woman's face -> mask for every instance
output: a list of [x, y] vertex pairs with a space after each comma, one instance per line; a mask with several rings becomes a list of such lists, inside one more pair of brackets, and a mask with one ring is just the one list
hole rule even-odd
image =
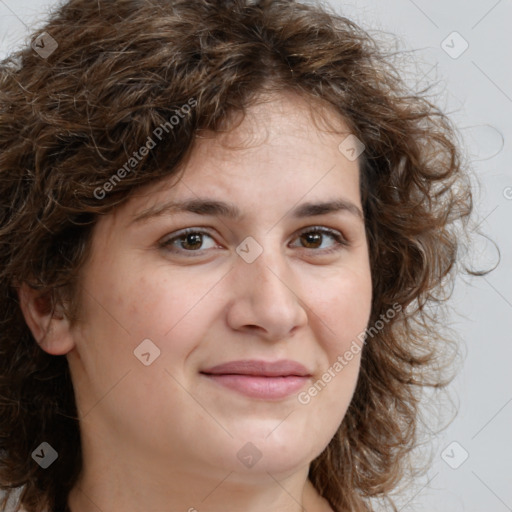
[[[181, 180], [172, 179], [143, 189], [112, 214], [102, 218], [95, 227], [92, 256], [83, 270], [83, 320], [70, 334], [74, 347], [68, 354], [80, 414], [85, 456], [110, 453], [114, 462], [144, 466], [150, 459], [151, 467], [203, 475], [212, 471], [254, 476], [289, 472], [306, 465], [324, 449], [341, 423], [354, 391], [359, 370], [361, 338], [369, 320], [371, 299], [371, 277], [359, 189], [358, 163], [337, 147], [348, 136], [320, 132], [297, 97], [279, 96], [269, 103], [252, 108], [241, 126], [228, 135], [198, 139]], [[189, 207], [160, 209], [164, 203], [189, 203]], [[244, 150], [225, 147], [221, 144], [245, 144]], [[146, 214], [152, 208], [160, 208], [158, 216]]]

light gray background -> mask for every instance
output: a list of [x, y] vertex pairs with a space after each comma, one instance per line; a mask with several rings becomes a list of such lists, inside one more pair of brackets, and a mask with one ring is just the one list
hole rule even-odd
[[[439, 83], [440, 99], [436, 101], [451, 117], [460, 129], [482, 188], [475, 198], [479, 227], [499, 245], [502, 261], [495, 271], [484, 277], [459, 279], [452, 300], [455, 309], [450, 318], [450, 326], [459, 332], [466, 351], [464, 367], [450, 389], [458, 398], [459, 415], [438, 439], [433, 465], [429, 472], [401, 502], [401, 511], [480, 512], [512, 512], [512, 238], [511, 234], [512, 202], [512, 0], [362, 0], [351, 2], [331, 0], [330, 5], [338, 12], [352, 19], [371, 32], [382, 30], [398, 36], [401, 49], [415, 50], [416, 67], [406, 74], [411, 87], [423, 87], [433, 82]], [[55, 6], [58, 2], [39, 0], [0, 0], [0, 58], [28, 40], [28, 34], [42, 23], [47, 6]], [[496, 260], [496, 250], [482, 239], [478, 239], [471, 258], [475, 265], [492, 265]], [[462, 42], [450, 35], [456, 30], [470, 46], [457, 58], [452, 58], [441, 46], [444, 39], [457, 52]], [[456, 466], [466, 451], [469, 458], [454, 470], [445, 460]]]

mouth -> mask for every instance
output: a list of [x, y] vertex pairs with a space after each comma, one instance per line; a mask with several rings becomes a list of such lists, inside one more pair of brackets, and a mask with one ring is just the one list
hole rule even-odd
[[303, 364], [290, 360], [283, 360], [271, 362], [256, 360], [241, 360], [221, 364], [199, 372], [204, 376], [220, 386], [250, 397], [266, 400], [279, 400], [290, 396], [298, 392], [310, 379], [312, 375]]

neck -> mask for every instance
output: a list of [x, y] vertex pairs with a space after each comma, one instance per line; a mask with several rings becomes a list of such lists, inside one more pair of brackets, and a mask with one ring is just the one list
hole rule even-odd
[[93, 479], [86, 471], [69, 494], [68, 503], [70, 512], [123, 512], [177, 510], [189, 512], [224, 512], [228, 510], [235, 512], [304, 512], [333, 512], [326, 500], [322, 498], [307, 478], [307, 467], [286, 478], [278, 477], [269, 473], [252, 484], [234, 473], [209, 477], [199, 475], [187, 475], [182, 472], [170, 473], [168, 479], [149, 474], [136, 467], [131, 467], [122, 472], [112, 471], [105, 479], [105, 473], [96, 473], [97, 477]]

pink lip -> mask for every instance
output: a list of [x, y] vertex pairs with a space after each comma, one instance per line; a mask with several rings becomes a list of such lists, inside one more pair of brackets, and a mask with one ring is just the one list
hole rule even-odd
[[202, 374], [221, 385], [250, 397], [271, 400], [284, 398], [299, 391], [312, 375], [302, 364], [289, 360], [283, 360], [272, 362], [253, 360], [240, 360], [218, 365], [202, 371]]

